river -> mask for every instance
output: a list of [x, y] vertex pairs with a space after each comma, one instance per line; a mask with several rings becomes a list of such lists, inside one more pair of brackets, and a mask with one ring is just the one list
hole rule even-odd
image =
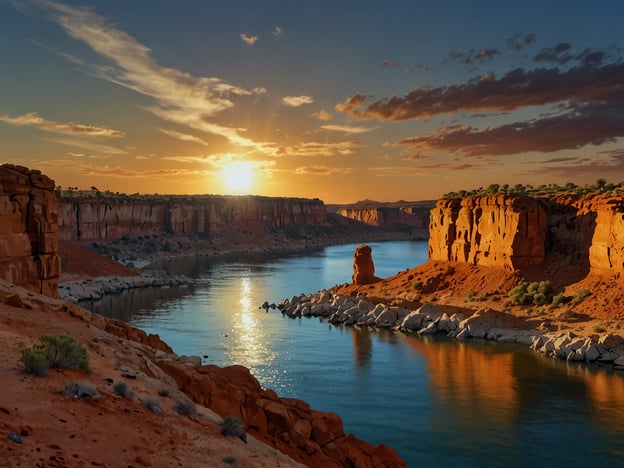
[[[314, 318], [288, 319], [275, 310], [267, 312], [258, 308], [266, 299], [273, 303], [302, 292], [312, 292], [351, 280], [354, 245], [343, 245], [287, 256], [249, 255], [217, 259], [203, 258], [171, 262], [165, 266], [173, 275], [182, 273], [198, 278], [197, 284], [188, 287], [138, 290], [106, 298], [88, 307], [96, 312], [121, 319], [150, 333], [157, 333], [179, 354], [201, 355], [204, 362], [221, 366], [240, 364], [248, 367], [264, 387], [273, 389], [281, 396], [303, 399], [316, 409], [336, 412], [343, 418], [345, 430], [374, 444], [384, 443], [394, 448], [410, 466], [588, 466], [619, 466], [624, 458], [624, 375], [605, 366], [566, 363], [547, 358], [517, 345], [504, 345], [476, 341], [460, 342], [443, 338], [419, 338], [396, 333], [336, 327]], [[371, 242], [377, 276], [386, 277], [426, 261], [427, 243], [404, 242]]]

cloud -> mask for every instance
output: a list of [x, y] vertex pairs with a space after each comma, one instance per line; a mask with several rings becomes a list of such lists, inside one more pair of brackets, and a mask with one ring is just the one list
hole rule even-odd
[[73, 7], [46, 0], [25, 2], [16, 2], [45, 10], [51, 20], [59, 25], [71, 37], [86, 44], [99, 55], [110, 61], [110, 65], [84, 65], [92, 75], [112, 82], [154, 99], [156, 105], [146, 108], [165, 120], [222, 136], [232, 143], [245, 146], [258, 146], [255, 142], [240, 135], [240, 129], [235, 129], [208, 122], [217, 114], [234, 106], [232, 98], [239, 96], [247, 96], [255, 94], [258, 90], [247, 90], [215, 77], [197, 77], [176, 69], [161, 66], [151, 56], [151, 50], [124, 31], [118, 29], [88, 8]]
[[574, 55], [570, 53], [571, 48], [571, 44], [566, 42], [562, 42], [553, 47], [549, 48], [542, 48], [539, 53], [535, 55], [534, 60], [537, 62], [547, 62], [556, 63], [560, 65], [564, 65], [570, 61], [574, 59]]
[[76, 139], [50, 138], [49, 141], [65, 145], [84, 149], [90, 151], [94, 153], [107, 155], [124, 154], [128, 154], [128, 152], [124, 150], [111, 146], [94, 143], [90, 141], [87, 141]]
[[320, 110], [319, 112], [313, 113], [310, 115], [322, 121], [327, 121], [331, 120], [332, 117], [333, 116], [324, 110]]
[[282, 36], [284, 32], [283, 28], [276, 26], [273, 31], [272, 34], [274, 37], [280, 37]]
[[489, 48], [487, 49], [481, 49], [477, 51], [475, 49], [471, 49], [465, 52], [459, 52], [453, 51], [449, 54], [449, 58], [453, 61], [470, 65], [474, 64], [474, 63], [490, 59], [496, 55], [499, 55], [500, 53], [497, 49]]
[[173, 138], [183, 141], [196, 143], [204, 146], [208, 146], [208, 143], [202, 139], [196, 136], [179, 132], [174, 130], [168, 129], [162, 129], [161, 127], [160, 131], [165, 134]]
[[[557, 177], [566, 180], [584, 180], [602, 178], [611, 174], [616, 178], [613, 182], [619, 182], [618, 175], [624, 173], [624, 150], [620, 149], [606, 152], [599, 152], [596, 156], [579, 158], [561, 158], [559, 162], [557, 157], [544, 162], [545, 164], [539, 168], [540, 174], [545, 174], [553, 178]], [[531, 171], [527, 171], [526, 175], [534, 176], [535, 172], [533, 167]]]
[[428, 135], [403, 139], [397, 144], [409, 146], [412, 150], [425, 152], [432, 151], [458, 152], [470, 156], [498, 155], [515, 154], [533, 151], [546, 153], [567, 149], [576, 149], [589, 144], [597, 145], [607, 142], [611, 142], [620, 137], [624, 137], [624, 103], [613, 104], [601, 103], [574, 107], [568, 113], [539, 119], [529, 122], [519, 122], [501, 126], [478, 129], [467, 126], [452, 126], [440, 129], [437, 133]]
[[383, 66], [385, 67], [392, 68], [396, 67], [396, 63], [393, 60], [389, 59], [385, 59], [383, 62]]
[[314, 99], [309, 96], [302, 95], [300, 96], [287, 96], [282, 99], [282, 104], [293, 107], [298, 107], [302, 105], [314, 103]]
[[313, 165], [307, 166], [299, 167], [295, 169], [295, 174], [302, 175], [318, 175], [327, 176], [337, 174], [348, 174], [354, 172], [354, 169], [349, 167], [332, 167], [321, 165]]
[[244, 34], [240, 34], [240, 37], [243, 42], [249, 46], [252, 46], [258, 41], [259, 37], [257, 36], [248, 36], [247, 34], [243, 33]]
[[359, 126], [337, 125], [322, 125], [321, 128], [325, 130], [336, 131], [351, 134], [355, 134], [367, 132], [375, 129], [378, 127], [365, 127]]
[[363, 145], [357, 141], [347, 141], [345, 142], [328, 143], [312, 142], [303, 143], [296, 145], [279, 147], [275, 155], [280, 156], [327, 156], [348, 155], [353, 153], [355, 149], [359, 148]]
[[73, 122], [58, 122], [44, 119], [34, 112], [12, 117], [5, 114], [0, 116], [0, 121], [11, 125], [22, 126], [33, 126], [45, 131], [56, 133], [71, 135], [103, 137], [122, 137], [126, 134], [120, 131], [97, 126], [80, 124]]
[[505, 42], [508, 47], [513, 50], [518, 51], [524, 47], [528, 45], [536, 42], [536, 35], [532, 33], [526, 34], [521, 34], [517, 33], [512, 36], [505, 39]]
[[457, 85], [437, 87], [417, 87], [405, 96], [394, 96], [373, 102], [360, 111], [368, 96], [357, 93], [336, 106], [337, 110], [347, 113], [358, 119], [370, 119], [399, 121], [427, 117], [437, 114], [492, 110], [504, 111], [568, 100], [573, 100], [578, 102], [611, 100], [624, 101], [624, 90], [621, 85], [624, 80], [624, 63], [614, 63], [598, 67], [580, 66], [564, 71], [554, 68], [547, 69], [541, 68], [529, 71], [517, 68], [509, 72], [499, 79], [490, 74], [478, 80]]

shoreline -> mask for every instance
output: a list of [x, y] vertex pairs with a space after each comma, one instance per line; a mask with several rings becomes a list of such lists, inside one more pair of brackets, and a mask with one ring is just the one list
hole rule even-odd
[[602, 335], [582, 336], [570, 331], [542, 331], [528, 326], [520, 319], [512, 315], [486, 307], [475, 311], [469, 316], [461, 312], [456, 312], [449, 316], [442, 307], [426, 302], [416, 309], [371, 302], [367, 296], [356, 296], [342, 295], [331, 290], [323, 290], [315, 293], [294, 296], [290, 299], [285, 299], [277, 305], [265, 302], [261, 308], [277, 308], [284, 315], [290, 318], [309, 317], [317, 317], [337, 326], [350, 326], [389, 330], [419, 336], [429, 336], [439, 334], [462, 341], [476, 339], [523, 345], [548, 356], [569, 362], [611, 364], [616, 371], [624, 371], [624, 338], [612, 332], [606, 331]]

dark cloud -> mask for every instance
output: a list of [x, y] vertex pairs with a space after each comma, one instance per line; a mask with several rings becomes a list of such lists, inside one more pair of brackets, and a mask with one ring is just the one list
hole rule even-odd
[[[599, 153], [599, 157], [578, 159], [571, 161], [563, 161], [559, 164], [551, 165], [540, 168], [540, 172], [554, 178], [560, 178], [566, 180], [588, 180], [602, 178], [611, 174], [615, 177], [614, 182], [621, 180], [616, 176], [624, 173], [624, 150], [616, 150], [608, 153], [602, 152]], [[555, 159], [549, 161], [554, 163]], [[529, 174], [533, 175], [534, 171]]]
[[469, 65], [489, 59], [501, 53], [498, 50], [493, 48], [489, 48], [487, 49], [481, 49], [477, 51], [475, 49], [471, 49], [465, 52], [461, 52], [453, 51], [449, 54], [449, 59], [452, 61], [462, 63]]
[[531, 33], [523, 35], [518, 33], [506, 39], [505, 38], [505, 42], [508, 48], [518, 51], [524, 47], [535, 42], [536, 42], [536, 35]]
[[553, 47], [547, 48], [542, 48], [539, 53], [535, 55], [534, 60], [537, 62], [545, 62], [556, 63], [560, 65], [565, 65], [576, 57], [571, 52], [571, 44], [562, 42]]
[[466, 111], [508, 111], [526, 107], [571, 100], [580, 102], [601, 101], [624, 101], [624, 63], [613, 63], [597, 67], [593, 66], [579, 66], [563, 71], [557, 68], [542, 68], [526, 71], [521, 68], [514, 69], [498, 79], [492, 74], [487, 75], [478, 80], [458, 85], [435, 87], [417, 87], [404, 96], [394, 96], [373, 102], [361, 110], [367, 98], [364, 94], [356, 94], [336, 106], [337, 110], [348, 113], [356, 119], [370, 119], [398, 121], [428, 117], [433, 115]]
[[624, 137], [624, 102], [615, 104], [605, 103], [581, 106], [575, 106], [566, 114], [539, 119], [532, 122], [520, 122], [491, 128], [477, 129], [467, 126], [452, 126], [440, 129], [434, 134], [400, 140], [398, 144], [407, 145], [413, 150], [422, 152], [433, 151], [459, 152], [469, 156], [493, 156], [515, 154], [532, 151], [545, 153], [568, 149], [575, 149], [590, 144], [596, 145], [613, 141], [619, 137]]

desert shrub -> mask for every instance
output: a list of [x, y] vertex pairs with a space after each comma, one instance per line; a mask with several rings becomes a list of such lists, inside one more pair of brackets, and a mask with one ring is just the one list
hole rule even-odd
[[581, 289], [576, 292], [572, 299], [572, 303], [576, 305], [583, 301], [586, 298], [591, 295], [590, 291], [586, 289]]
[[550, 303], [552, 300], [554, 293], [551, 283], [548, 281], [535, 282], [529, 283], [525, 281], [521, 281], [517, 286], [512, 289], [509, 293], [512, 305], [526, 305], [530, 304], [537, 305], [544, 305]]
[[168, 389], [163, 388], [158, 391], [158, 395], [162, 397], [168, 397], [170, 392], [169, 391]]
[[113, 388], [114, 393], [123, 397], [127, 399], [128, 400], [132, 400], [134, 397], [134, 393], [128, 386], [126, 382], [122, 381], [119, 381], [114, 383]]
[[246, 435], [244, 431], [244, 427], [242, 422], [239, 418], [235, 416], [230, 415], [226, 416], [220, 424], [220, 430], [222, 435], [229, 436], [237, 436], [246, 442]]
[[563, 293], [559, 293], [555, 295], [554, 295], [551, 302], [552, 307], [554, 308], [558, 307], [563, 304], [568, 302], [570, 298], [566, 297]]
[[475, 293], [472, 291], [471, 291], [467, 293], [464, 299], [464, 302], [473, 302], [476, 300]]
[[413, 288], [417, 290], [421, 290], [422, 289], [424, 285], [423, 281], [422, 281], [418, 280], [420, 281], [416, 281], [412, 284]]
[[558, 319], [562, 321], [568, 321], [572, 320], [575, 316], [575, 312], [571, 309], [567, 309], [558, 315]]
[[596, 333], [603, 333], [607, 330], [604, 327], [597, 325], [595, 327], [594, 325], [593, 331]]
[[21, 360], [24, 364], [27, 372], [37, 375], [46, 375], [47, 368], [58, 368], [62, 369], [71, 368], [78, 368], [88, 373], [93, 372], [89, 365], [89, 359], [86, 349], [70, 335], [66, 334], [57, 335], [45, 334], [40, 336], [40, 342], [27, 349], [23, 350]]
[[163, 414], [163, 411], [158, 400], [154, 398], [150, 397], [143, 399], [142, 402], [143, 406], [155, 413], [159, 414]]
[[236, 466], [238, 466], [238, 460], [233, 456], [227, 456], [222, 459], [222, 461], [225, 463], [229, 465]]
[[88, 382], [82, 382], [70, 381], [60, 393], [65, 396], [75, 398], [80, 400], [85, 399], [98, 398], [102, 396], [93, 385]]
[[173, 407], [174, 411], [181, 415], [192, 419], [195, 418], [197, 413], [195, 404], [192, 402], [186, 402], [178, 401]]
[[24, 364], [26, 372], [38, 376], [43, 376], [47, 375], [47, 370], [50, 366], [48, 361], [44, 355], [38, 350], [34, 348], [27, 348], [22, 351], [22, 355], [20, 361]]

